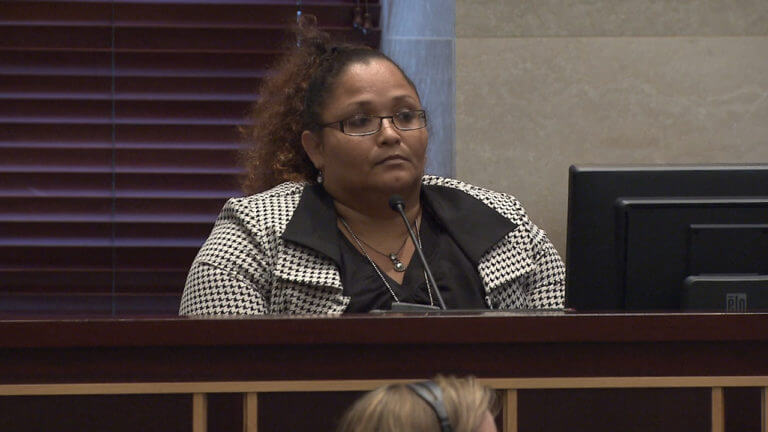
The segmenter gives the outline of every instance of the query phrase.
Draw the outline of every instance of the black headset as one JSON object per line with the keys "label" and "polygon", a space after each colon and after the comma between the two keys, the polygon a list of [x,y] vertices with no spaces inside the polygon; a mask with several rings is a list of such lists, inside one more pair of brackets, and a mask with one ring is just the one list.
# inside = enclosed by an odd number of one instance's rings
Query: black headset
{"label": "black headset", "polygon": [[434,411],[438,419],[440,426],[442,432],[453,432],[453,429],[444,406],[442,392],[439,386],[434,381],[423,381],[425,382],[410,383],[406,386],[415,393],[429,405]]}

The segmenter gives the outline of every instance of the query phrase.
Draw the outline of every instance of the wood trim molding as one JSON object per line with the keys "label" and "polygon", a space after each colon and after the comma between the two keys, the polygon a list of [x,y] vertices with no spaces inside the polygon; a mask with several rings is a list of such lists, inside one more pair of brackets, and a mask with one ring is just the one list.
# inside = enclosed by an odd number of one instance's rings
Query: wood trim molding
{"label": "wood trim molding", "polygon": [[725,432],[725,407],[723,387],[713,387],[711,390],[711,432]]}
{"label": "wood trim molding", "polygon": [[502,408],[503,418],[503,432],[518,432],[518,393],[516,389],[509,389],[504,391]]}
{"label": "wood trim molding", "polygon": [[254,392],[250,392],[243,395],[243,432],[257,432],[258,428],[258,393]]}
{"label": "wood trim molding", "polygon": [[768,432],[768,387],[763,387],[761,390],[761,432]]}
{"label": "wood trim molding", "polygon": [[207,432],[207,413],[208,409],[207,398],[207,394],[203,393],[193,393],[192,410],[192,432]]}
{"label": "wood trim molding", "polygon": [[[221,382],[166,382],[144,383],[93,383],[0,385],[0,396],[132,394],[174,394],[289,392],[364,391],[368,391],[393,382],[413,382],[418,380],[402,379],[389,380],[321,380],[299,381],[243,381]],[[616,377],[542,378],[483,378],[478,380],[483,384],[498,390],[527,389],[647,388],[734,387],[768,387],[768,376],[703,376],[699,377]]]}

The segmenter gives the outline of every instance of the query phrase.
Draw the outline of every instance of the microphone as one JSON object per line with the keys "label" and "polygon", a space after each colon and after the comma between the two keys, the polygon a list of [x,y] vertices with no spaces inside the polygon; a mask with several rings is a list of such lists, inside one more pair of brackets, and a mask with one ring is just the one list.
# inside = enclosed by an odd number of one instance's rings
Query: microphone
{"label": "microphone", "polygon": [[404,210],[406,204],[400,195],[394,194],[389,199],[389,205],[392,210],[400,214],[407,229],[415,249],[424,268],[430,286],[432,287],[438,301],[439,306],[443,310],[447,309],[433,276],[430,268],[426,260],[417,238],[408,220]]}

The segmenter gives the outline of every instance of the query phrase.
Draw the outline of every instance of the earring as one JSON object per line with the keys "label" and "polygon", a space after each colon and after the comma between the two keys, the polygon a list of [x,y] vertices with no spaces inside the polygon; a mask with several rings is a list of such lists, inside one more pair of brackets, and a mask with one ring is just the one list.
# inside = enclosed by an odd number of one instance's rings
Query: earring
{"label": "earring", "polygon": [[318,171],[317,178],[316,176],[316,181],[318,184],[322,184],[324,180],[323,172],[322,171]]}

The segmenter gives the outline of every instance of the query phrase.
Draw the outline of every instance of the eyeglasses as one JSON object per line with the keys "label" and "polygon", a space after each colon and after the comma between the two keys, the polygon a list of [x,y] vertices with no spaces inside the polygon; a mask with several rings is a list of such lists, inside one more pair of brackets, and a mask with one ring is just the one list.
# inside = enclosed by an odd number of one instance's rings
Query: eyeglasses
{"label": "eyeglasses", "polygon": [[323,127],[338,127],[341,132],[351,136],[363,136],[375,134],[381,130],[383,121],[386,118],[390,119],[395,128],[402,131],[407,131],[419,129],[426,127],[427,123],[426,110],[407,110],[398,112],[391,116],[383,116],[361,115],[356,116],[343,120],[319,125]]}

